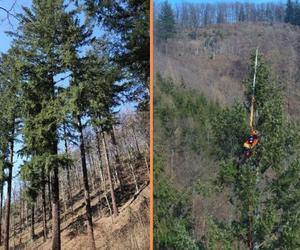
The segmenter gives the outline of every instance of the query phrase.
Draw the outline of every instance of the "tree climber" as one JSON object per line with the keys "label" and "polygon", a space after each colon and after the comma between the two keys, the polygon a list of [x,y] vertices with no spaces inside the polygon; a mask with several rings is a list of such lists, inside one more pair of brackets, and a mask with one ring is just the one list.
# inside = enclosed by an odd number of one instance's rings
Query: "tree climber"
{"label": "tree climber", "polygon": [[258,138],[257,131],[255,131],[252,127],[251,132],[251,134],[243,145],[244,149],[244,156],[248,158],[249,157],[252,155],[252,151],[251,150],[256,146],[258,142]]}
{"label": "tree climber", "polygon": [[249,158],[252,154],[252,149],[257,145],[258,141],[258,136],[257,132],[254,128],[254,111],[255,97],[255,93],[256,75],[257,65],[258,49],[256,49],[255,63],[254,70],[254,74],[252,90],[252,94],[250,112],[250,135],[247,140],[243,145],[244,150],[243,153],[245,158]]}

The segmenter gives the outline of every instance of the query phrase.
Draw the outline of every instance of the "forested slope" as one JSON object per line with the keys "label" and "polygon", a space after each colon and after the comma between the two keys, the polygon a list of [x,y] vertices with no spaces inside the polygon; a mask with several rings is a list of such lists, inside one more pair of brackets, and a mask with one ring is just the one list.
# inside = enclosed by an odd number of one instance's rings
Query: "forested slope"
{"label": "forested slope", "polygon": [[257,46],[272,67],[273,76],[277,79],[284,89],[285,100],[289,114],[296,118],[300,110],[298,81],[300,73],[299,69],[300,53],[299,43],[300,39],[299,31],[299,27],[288,24],[246,23],[239,23],[237,24],[225,24],[200,28],[196,39],[191,40],[188,36],[188,32],[180,31],[173,40],[172,37],[165,42],[156,44],[155,56],[155,70],[165,76],[172,77],[179,85],[182,79],[183,79],[187,88],[190,88],[201,91],[209,100],[217,101],[221,104],[232,104],[235,99],[241,100],[243,91],[242,82],[247,74],[248,69],[249,56]]}
{"label": "forested slope", "polygon": [[[154,233],[156,249],[174,248],[181,249],[298,249],[300,245],[299,216],[296,209],[299,205],[299,150],[299,83],[299,27],[279,22],[240,22],[200,25],[195,33],[191,25],[183,26],[175,8],[173,16],[172,8],[165,3],[161,8],[161,13],[157,15],[157,25],[166,24],[165,28],[170,30],[166,38],[156,33],[155,53],[154,110],[154,176],[155,180],[154,193],[155,210]],[[259,50],[257,78],[255,93],[255,127],[259,132],[259,144],[253,151],[253,156],[244,161],[240,160],[243,155],[243,144],[249,135],[249,118],[254,70],[254,53],[257,46]],[[181,15],[184,9],[178,9]]]}

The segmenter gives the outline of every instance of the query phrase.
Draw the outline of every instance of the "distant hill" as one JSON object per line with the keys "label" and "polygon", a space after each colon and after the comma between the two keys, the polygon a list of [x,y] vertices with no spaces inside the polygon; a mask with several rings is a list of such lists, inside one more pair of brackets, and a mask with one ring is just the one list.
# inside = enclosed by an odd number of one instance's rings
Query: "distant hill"
{"label": "distant hill", "polygon": [[239,23],[237,24],[229,24],[217,25],[201,28],[198,32],[195,39],[190,38],[187,31],[178,33],[176,37],[160,44],[155,43],[154,66],[155,72],[159,72],[164,76],[172,77],[179,84],[191,89],[197,90],[205,95],[209,100],[220,103],[222,105],[229,105],[233,103],[235,99],[240,100],[243,98],[243,88],[242,81],[247,77],[250,55],[258,45],[260,51],[270,64],[275,78],[283,87],[286,98],[286,108],[290,116],[294,119],[299,119],[300,107],[300,90],[299,86],[300,72],[299,64],[300,62],[300,28],[289,24],[279,23],[275,24],[259,23]]}

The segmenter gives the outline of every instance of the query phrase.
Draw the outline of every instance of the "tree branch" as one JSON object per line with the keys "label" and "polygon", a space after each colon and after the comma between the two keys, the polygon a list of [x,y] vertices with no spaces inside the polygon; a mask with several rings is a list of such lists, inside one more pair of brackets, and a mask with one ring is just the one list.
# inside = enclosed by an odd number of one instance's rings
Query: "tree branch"
{"label": "tree branch", "polygon": [[12,12],[16,4],[17,0],[14,0],[13,4],[11,5],[10,9],[5,8],[1,6],[0,5],[0,10],[4,11],[6,14],[6,18],[5,18],[1,20],[4,21],[6,19],[7,19],[11,27],[12,26],[13,28],[13,24],[11,22],[10,17],[12,17],[19,21],[20,21],[18,17],[13,13]]}

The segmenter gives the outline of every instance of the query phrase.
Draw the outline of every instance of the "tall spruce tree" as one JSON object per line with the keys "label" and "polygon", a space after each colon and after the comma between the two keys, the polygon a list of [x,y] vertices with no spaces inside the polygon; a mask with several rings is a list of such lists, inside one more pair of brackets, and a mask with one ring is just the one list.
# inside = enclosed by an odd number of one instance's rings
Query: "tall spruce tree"
{"label": "tall spruce tree", "polygon": [[80,20],[77,18],[70,18],[65,24],[65,37],[66,41],[63,52],[64,54],[64,62],[71,75],[70,86],[68,90],[67,111],[71,116],[75,128],[79,135],[79,144],[83,179],[85,199],[86,217],[88,233],[90,240],[90,249],[96,249],[93,228],[91,204],[90,191],[90,187],[88,178],[86,154],[86,146],[84,132],[88,120],[87,115],[89,99],[89,96],[87,95],[88,89],[84,81],[84,72],[89,69],[89,65],[84,63],[85,59],[81,57],[78,51],[85,45],[90,42],[91,31],[84,26],[79,26]]}
{"label": "tall spruce tree", "polygon": [[[127,88],[119,82],[120,78],[120,73],[118,68],[114,67],[109,60],[107,55],[95,47],[89,54],[86,62],[89,68],[85,73],[84,78],[85,83],[89,91],[88,92],[89,106],[88,113],[91,119],[91,122],[96,134],[99,145],[101,145],[101,138],[103,142],[104,153],[106,161],[107,170],[110,186],[110,191],[112,199],[112,204],[114,215],[117,215],[118,213],[113,182],[109,156],[108,155],[107,141],[104,134],[108,134],[112,135],[113,126],[116,122],[114,108],[116,108],[120,101],[120,94]],[[99,69],[103,69],[100,72]]]}
{"label": "tall spruce tree", "polygon": [[61,249],[60,230],[59,178],[58,173],[60,167],[67,163],[63,157],[58,155],[58,128],[62,119],[62,115],[58,94],[58,87],[56,81],[56,76],[65,72],[65,68],[62,54],[64,46],[64,25],[69,19],[72,14],[66,13],[64,4],[62,0],[49,1],[45,0],[39,1],[32,1],[32,9],[24,8],[24,14],[21,16],[22,20],[18,32],[14,41],[14,45],[18,53],[19,63],[22,70],[22,78],[23,82],[22,87],[23,109],[24,131],[24,150],[27,155],[31,157],[40,159],[40,161],[44,163],[39,166],[45,168],[46,174],[50,173],[51,179],[52,215],[52,249]]}
{"label": "tall spruce tree", "polygon": [[135,0],[124,0],[120,1],[116,0],[108,1],[95,0],[97,1],[85,0],[85,8],[89,17],[96,20],[105,29],[109,32],[112,37],[112,45],[111,50],[113,53],[111,60],[119,65],[123,73],[123,81],[127,81],[132,87],[131,99],[137,101],[140,109],[147,110],[149,109],[149,98],[150,66],[149,58],[150,56],[150,34],[149,30],[150,26],[150,1],[148,0],[143,1]]}
{"label": "tall spruce tree", "polygon": [[[219,175],[220,184],[232,187],[233,192],[230,200],[235,206],[237,210],[237,220],[232,221],[232,229],[235,233],[235,239],[239,241],[240,239],[247,245],[249,249],[271,249],[277,238],[277,234],[281,231],[283,225],[280,221],[286,212],[282,213],[279,205],[281,201],[274,199],[274,185],[279,188],[276,182],[285,177],[276,178],[279,176],[288,174],[284,171],[290,168],[291,160],[293,157],[297,143],[297,135],[291,127],[284,115],[283,100],[282,94],[279,85],[275,83],[271,76],[270,69],[263,61],[260,55],[258,61],[255,95],[256,122],[255,127],[259,133],[259,143],[254,150],[253,155],[242,164],[237,159],[242,153],[242,149],[241,145],[247,137],[247,121],[245,118],[245,112],[242,108],[224,111],[218,116],[214,128],[216,132],[217,144],[222,154],[223,161]],[[254,63],[248,78],[245,83],[247,89],[245,93],[247,102],[247,106],[249,109],[252,96],[252,81],[254,70]],[[218,137],[220,131],[228,131],[232,131],[227,136],[227,142],[233,140],[232,144],[227,144],[228,149],[223,145]],[[293,216],[298,216],[295,212]],[[273,180],[270,176],[274,176]],[[293,202],[297,202],[294,198]]]}
{"label": "tall spruce tree", "polygon": [[0,80],[0,88],[1,108],[2,110],[1,115],[1,119],[4,123],[2,128],[4,133],[2,138],[4,143],[3,148],[3,168],[5,172],[7,172],[5,179],[7,184],[6,206],[5,223],[4,248],[5,250],[9,249],[10,223],[11,201],[12,180],[12,176],[14,159],[14,146],[17,134],[18,127],[20,100],[19,101],[20,79],[19,75],[20,73],[16,65],[16,61],[15,52],[12,48],[7,55],[3,55],[1,63]]}

